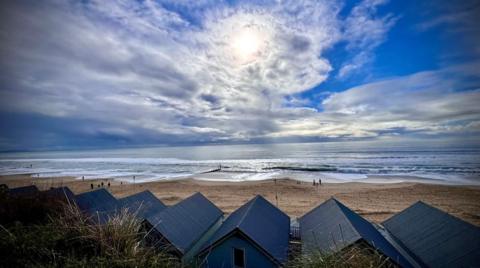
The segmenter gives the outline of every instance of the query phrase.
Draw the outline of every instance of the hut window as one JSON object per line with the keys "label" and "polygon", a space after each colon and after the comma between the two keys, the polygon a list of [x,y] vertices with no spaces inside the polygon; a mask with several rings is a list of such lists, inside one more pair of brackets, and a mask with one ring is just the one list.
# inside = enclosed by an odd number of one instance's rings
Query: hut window
{"label": "hut window", "polygon": [[233,250],[234,260],[234,267],[237,268],[241,268],[245,267],[245,253],[243,249],[234,248]]}

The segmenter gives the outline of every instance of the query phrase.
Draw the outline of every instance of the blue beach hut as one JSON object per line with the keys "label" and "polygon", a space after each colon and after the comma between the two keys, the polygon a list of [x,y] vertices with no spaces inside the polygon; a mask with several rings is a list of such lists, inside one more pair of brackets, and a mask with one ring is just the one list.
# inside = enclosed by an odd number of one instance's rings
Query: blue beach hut
{"label": "blue beach hut", "polygon": [[53,198],[68,202],[75,202],[75,194],[67,187],[58,187],[56,188],[52,188],[43,192],[47,197]]}
{"label": "blue beach hut", "polygon": [[101,188],[101,189],[91,191],[76,195],[75,200],[77,205],[82,212],[90,216],[92,221],[102,224],[107,222],[110,217],[114,216],[117,211],[119,207],[119,203],[117,199],[105,189]]}
{"label": "blue beach hut", "polygon": [[288,216],[261,196],[257,196],[239,208],[230,215],[208,241],[198,256],[198,263],[202,267],[279,267],[287,260],[288,254],[290,223],[290,220]]}
{"label": "blue beach hut", "polygon": [[196,193],[174,205],[166,208],[161,211],[146,217],[144,223],[148,233],[147,241],[158,249],[172,253],[181,259],[183,263],[188,263],[213,231],[220,225],[223,216],[223,212],[204,196],[200,193]]}
{"label": "blue beach hut", "polygon": [[387,240],[375,226],[350,209],[334,198],[331,198],[304,215],[299,219],[300,227],[300,233],[302,245],[302,254],[310,254],[316,252],[320,252],[326,254],[340,251],[345,248],[363,243],[370,246],[389,258],[393,262],[403,267],[419,267],[417,261],[409,255],[400,247],[393,244]]}
{"label": "blue beach hut", "polygon": [[125,197],[118,199],[118,201],[120,208],[125,209],[130,213],[135,214],[138,218],[143,219],[156,214],[164,210],[167,206],[148,190],[147,190]]}
{"label": "blue beach hut", "polygon": [[384,222],[383,225],[390,234],[418,258],[421,260],[423,266],[430,267],[476,267],[480,266],[480,228],[444,212],[420,201],[400,212]]}
{"label": "blue beach hut", "polygon": [[38,188],[34,185],[28,185],[30,186],[26,186],[8,189],[7,193],[11,196],[18,197],[31,196],[39,193],[40,192]]}

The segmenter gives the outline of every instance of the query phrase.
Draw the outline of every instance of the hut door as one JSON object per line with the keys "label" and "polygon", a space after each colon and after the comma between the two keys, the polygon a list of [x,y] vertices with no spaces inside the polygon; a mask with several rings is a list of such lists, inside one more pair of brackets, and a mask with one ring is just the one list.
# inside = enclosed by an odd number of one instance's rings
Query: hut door
{"label": "hut door", "polygon": [[243,249],[233,248],[234,266],[236,268],[244,268],[245,266],[245,253]]}

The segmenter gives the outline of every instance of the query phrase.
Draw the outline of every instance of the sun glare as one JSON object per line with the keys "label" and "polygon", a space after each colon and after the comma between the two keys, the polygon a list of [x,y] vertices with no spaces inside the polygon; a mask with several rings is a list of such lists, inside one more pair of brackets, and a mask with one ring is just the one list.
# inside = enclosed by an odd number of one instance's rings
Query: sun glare
{"label": "sun glare", "polygon": [[249,62],[255,59],[258,55],[261,49],[262,45],[262,39],[259,32],[249,26],[248,28],[244,28],[240,31],[234,36],[231,44],[233,48],[235,55],[242,63]]}

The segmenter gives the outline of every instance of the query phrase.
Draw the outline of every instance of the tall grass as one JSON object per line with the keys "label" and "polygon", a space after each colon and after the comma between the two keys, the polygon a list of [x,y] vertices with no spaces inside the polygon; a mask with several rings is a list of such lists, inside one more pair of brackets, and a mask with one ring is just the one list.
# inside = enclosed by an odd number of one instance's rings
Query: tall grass
{"label": "tall grass", "polygon": [[286,266],[294,268],[321,268],[325,267],[338,268],[348,268],[352,267],[365,268],[397,267],[390,259],[364,243],[359,243],[335,252],[324,252],[318,251],[307,254],[297,254],[295,258],[288,262]]}
{"label": "tall grass", "polygon": [[[0,225],[0,267],[180,267],[179,261],[174,257],[162,252],[158,252],[142,243],[145,234],[141,230],[141,223],[134,213],[130,213],[124,209],[110,217],[105,224],[100,224],[90,217],[85,216],[74,204],[64,204],[53,212],[49,210],[47,217],[41,216],[41,221],[23,222],[15,221]],[[24,206],[28,210],[28,202],[21,202],[21,206],[16,208],[20,209]],[[35,207],[40,204],[30,204]]]}

